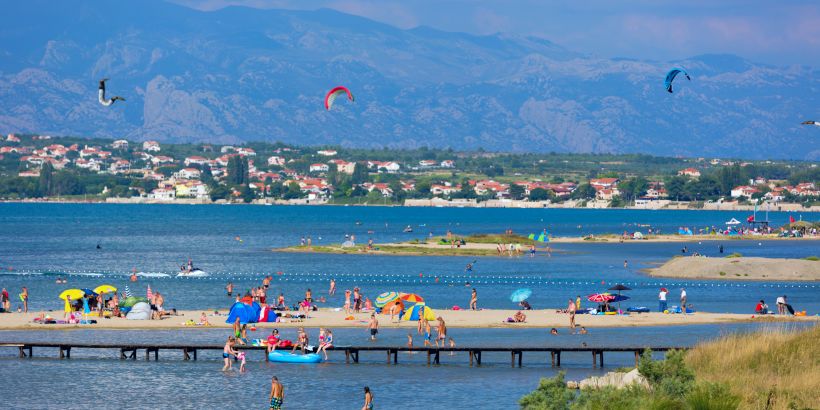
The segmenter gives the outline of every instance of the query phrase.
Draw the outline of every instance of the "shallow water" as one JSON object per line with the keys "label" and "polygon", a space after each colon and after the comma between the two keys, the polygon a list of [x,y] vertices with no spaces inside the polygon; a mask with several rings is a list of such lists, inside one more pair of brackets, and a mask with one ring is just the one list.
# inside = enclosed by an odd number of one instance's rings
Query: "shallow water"
{"label": "shallow water", "polygon": [[[147,361],[140,355],[137,361],[118,360],[116,350],[73,350],[71,360],[58,360],[56,349],[35,349],[33,359],[17,359],[15,348],[0,348],[0,366],[9,377],[0,386],[6,408],[87,408],[83,398],[105,397],[101,407],[148,408],[222,408],[233,406],[248,408],[265,406],[271,376],[276,375],[285,385],[288,408],[356,408],[361,405],[363,385],[373,389],[379,408],[417,407],[466,409],[486,407],[489,402],[496,408],[515,408],[518,398],[537,387],[538,380],[565,371],[569,380],[576,380],[620,367],[635,365],[632,353],[605,355],[605,369],[591,369],[589,354],[562,354],[562,369],[549,368],[549,355],[524,354],[523,368],[510,368],[509,353],[483,354],[482,367],[470,367],[466,353],[441,356],[441,366],[426,366],[426,354],[400,354],[398,366],[385,364],[384,352],[361,353],[360,364],[345,364],[343,352],[330,352],[330,361],[317,365],[273,364],[264,362],[261,351],[248,354],[247,373],[221,372],[220,352],[200,352],[198,361],[182,361],[180,352],[161,351],[159,362]],[[748,324],[606,329],[594,329],[587,335],[550,335],[540,329],[450,329],[459,346],[496,346],[508,344],[519,346],[577,346],[584,342],[591,346],[634,346],[636,340],[645,345],[673,345],[688,346],[731,332],[745,332],[768,327]],[[1,331],[2,341],[85,341],[115,343],[136,340],[147,343],[222,343],[228,331],[213,329],[194,329],[179,331],[103,331],[86,329],[66,331]],[[340,345],[368,345],[366,331],[358,329],[336,329],[333,334]],[[375,345],[405,345],[407,331],[384,328]],[[5,394],[19,392],[54,391],[60,394]],[[283,330],[283,338],[294,338],[295,329]],[[308,329],[314,339],[318,330]]]}

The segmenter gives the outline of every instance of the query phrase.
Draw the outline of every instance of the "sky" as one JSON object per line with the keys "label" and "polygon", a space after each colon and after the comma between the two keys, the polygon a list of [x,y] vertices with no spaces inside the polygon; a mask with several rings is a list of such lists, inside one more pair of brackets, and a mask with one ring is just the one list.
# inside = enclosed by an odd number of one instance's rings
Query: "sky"
{"label": "sky", "polygon": [[666,61],[685,58],[702,54],[734,54],[754,61],[780,66],[797,64],[820,67],[820,0],[693,0],[685,1],[647,0],[586,0],[566,1],[544,0],[190,0],[171,0],[176,3],[203,10],[212,10],[231,5],[254,7],[308,10],[328,8],[368,18],[405,29],[420,26],[429,26],[441,30],[480,34],[506,33],[537,36],[554,42],[571,50],[602,57],[619,57]]}

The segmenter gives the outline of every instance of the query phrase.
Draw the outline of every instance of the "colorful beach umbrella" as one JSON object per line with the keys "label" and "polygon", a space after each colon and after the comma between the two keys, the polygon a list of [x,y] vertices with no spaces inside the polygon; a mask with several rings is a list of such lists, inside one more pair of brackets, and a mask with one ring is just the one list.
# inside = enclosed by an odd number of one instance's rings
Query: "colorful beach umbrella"
{"label": "colorful beach umbrella", "polygon": [[385,292],[377,296],[375,302],[375,306],[381,308],[390,302],[399,298],[399,293],[392,291],[388,291],[390,292]]}
{"label": "colorful beach umbrella", "polygon": [[388,302],[381,308],[381,312],[384,314],[389,314],[393,311],[395,306],[398,306],[398,312],[400,312],[404,311],[404,305],[400,299],[395,299],[389,302]]}
{"label": "colorful beach umbrella", "polygon": [[407,321],[415,321],[422,317],[430,321],[434,321],[437,317],[435,313],[432,309],[427,306],[423,304],[417,304],[409,308],[408,308],[402,316],[402,320]]}
{"label": "colorful beach umbrella", "polygon": [[128,298],[133,297],[133,295],[130,290],[129,286],[126,283],[124,294],[125,292],[125,297]]}
{"label": "colorful beach umbrella", "polygon": [[424,299],[420,296],[416,294],[402,293],[400,295],[400,299],[405,302],[413,304],[424,303]]}
{"label": "colorful beach umbrella", "polygon": [[148,285],[147,290],[146,296],[148,300],[152,300],[153,298],[153,294],[150,285]]}
{"label": "colorful beach umbrella", "polygon": [[592,302],[599,303],[606,303],[614,299],[616,297],[615,296],[608,293],[598,293],[587,296],[587,299]]}
{"label": "colorful beach umbrella", "polygon": [[525,300],[531,296],[532,292],[530,289],[526,288],[522,288],[513,292],[510,297],[510,300],[515,303],[518,303]]}
{"label": "colorful beach umbrella", "polygon": [[59,298],[65,300],[69,297],[74,300],[77,300],[81,298],[85,295],[84,291],[80,289],[68,289],[59,294]]}
{"label": "colorful beach umbrella", "polygon": [[111,285],[104,284],[94,288],[94,292],[99,293],[113,293],[117,292],[117,288]]}

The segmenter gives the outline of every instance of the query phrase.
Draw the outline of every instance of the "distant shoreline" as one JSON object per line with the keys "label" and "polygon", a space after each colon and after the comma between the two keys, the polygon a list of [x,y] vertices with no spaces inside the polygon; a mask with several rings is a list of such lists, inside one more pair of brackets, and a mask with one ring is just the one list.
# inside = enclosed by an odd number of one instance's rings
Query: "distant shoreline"
{"label": "distant shoreline", "polygon": [[[69,199],[42,198],[36,199],[0,200],[0,203],[25,203],[85,204],[178,205],[234,205],[245,206],[249,205],[264,206],[322,206],[351,207],[392,207],[415,208],[462,208],[485,209],[557,209],[580,210],[625,210],[662,211],[703,211],[740,212],[753,211],[754,205],[744,205],[721,207],[688,208],[687,203],[680,203],[670,207],[661,207],[657,208],[633,206],[619,207],[582,207],[564,206],[564,204],[542,204],[535,202],[522,201],[512,204],[508,202],[500,202],[496,205],[480,203],[481,206],[464,206],[453,203],[444,206],[435,204],[427,205],[383,204],[378,203],[344,204],[329,203],[320,201],[313,202],[301,201],[288,202],[283,200],[278,200],[269,202],[255,201],[251,203],[233,202],[213,202],[190,198],[182,198],[174,200],[141,199],[119,198]],[[771,210],[771,212],[806,213],[820,213],[820,206],[804,207],[800,204],[785,203],[780,205],[781,210]]]}

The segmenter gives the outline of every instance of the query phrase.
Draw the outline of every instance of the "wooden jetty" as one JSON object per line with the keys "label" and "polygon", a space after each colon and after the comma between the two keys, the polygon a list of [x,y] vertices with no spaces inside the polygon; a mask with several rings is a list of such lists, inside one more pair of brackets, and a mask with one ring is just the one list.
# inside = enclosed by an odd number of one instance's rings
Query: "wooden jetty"
{"label": "wooden jetty", "polygon": [[[511,359],[511,367],[522,366],[524,352],[531,353],[535,356],[549,354],[551,367],[561,367],[561,354],[567,352],[591,354],[593,368],[604,366],[604,353],[634,353],[636,366],[642,352],[648,348],[654,352],[665,352],[671,350],[684,350],[688,347],[654,346],[628,347],[454,347],[417,347],[363,346],[337,346],[327,350],[332,351],[343,351],[345,355],[345,363],[359,363],[359,352],[385,352],[388,364],[399,364],[399,352],[407,352],[426,353],[428,365],[439,365],[441,353],[467,353],[470,366],[480,366],[482,362],[482,354],[487,352],[500,353],[509,352]],[[159,359],[159,351],[181,351],[183,360],[197,360],[197,352],[201,350],[221,351],[224,346],[220,345],[160,344],[115,344],[21,342],[23,343],[0,343],[0,347],[18,348],[20,358],[31,358],[34,348],[45,348],[58,349],[60,359],[70,359],[72,349],[106,349],[119,350],[121,360],[136,360],[138,351],[145,351],[145,360],[151,360],[152,353],[155,361]],[[235,346],[237,350],[260,351],[267,361],[266,347],[258,346]]]}

